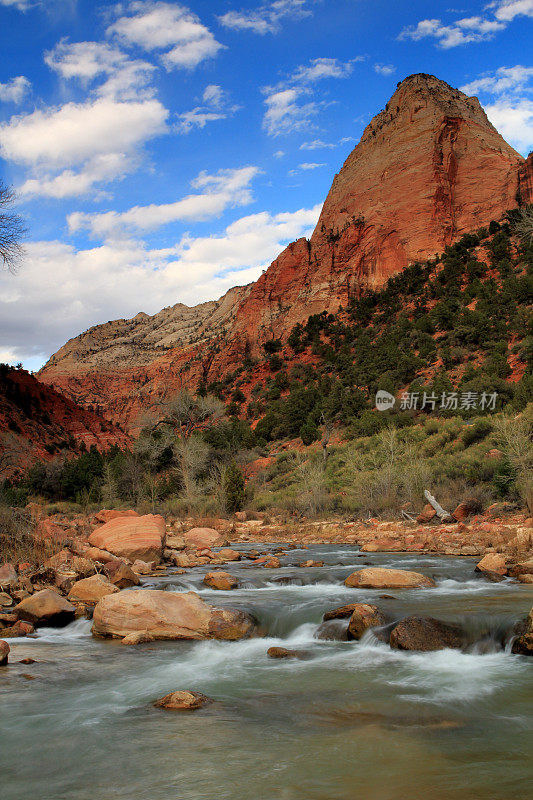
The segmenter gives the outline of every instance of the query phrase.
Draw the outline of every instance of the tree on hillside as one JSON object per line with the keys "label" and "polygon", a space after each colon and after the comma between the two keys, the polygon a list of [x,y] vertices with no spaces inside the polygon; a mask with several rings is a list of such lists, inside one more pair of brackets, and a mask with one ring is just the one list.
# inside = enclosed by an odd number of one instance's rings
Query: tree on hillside
{"label": "tree on hillside", "polygon": [[177,434],[180,439],[188,439],[196,431],[222,418],[225,412],[225,404],[217,398],[210,395],[202,396],[195,396],[184,388],[178,392],[174,397],[167,401],[161,403],[152,409],[152,413],[156,420],[150,427],[154,430],[161,426],[168,426]]}
{"label": "tree on hillside", "polygon": [[15,194],[12,188],[7,186],[0,178],[0,261],[3,267],[11,272],[15,272],[23,255],[23,251],[22,242],[26,234],[26,229],[22,219],[12,208],[15,198]]}
{"label": "tree on hillside", "polygon": [[494,424],[497,439],[516,474],[516,484],[522,497],[530,513],[533,513],[533,403],[530,403],[522,413],[516,416],[506,416],[495,419]]}

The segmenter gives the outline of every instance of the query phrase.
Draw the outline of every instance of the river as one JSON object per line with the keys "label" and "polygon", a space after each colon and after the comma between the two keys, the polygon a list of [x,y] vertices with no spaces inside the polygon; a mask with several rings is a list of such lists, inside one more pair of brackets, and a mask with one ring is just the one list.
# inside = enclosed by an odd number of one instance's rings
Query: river
{"label": "river", "polygon": [[[227,593],[208,589],[201,583],[207,567],[145,580],[144,586],[178,591],[197,590],[208,602],[241,608],[257,616],[267,636],[238,642],[159,642],[133,647],[92,639],[89,620],[79,620],[62,629],[40,629],[35,638],[11,639],[10,667],[0,670],[0,797],[6,800],[338,800],[522,800],[530,791],[533,737],[531,709],[533,660],[509,653],[509,630],[514,622],[526,616],[533,603],[533,587],[510,582],[491,583],[474,574],[475,559],[403,554],[366,554],[350,546],[316,545],[281,556],[282,568],[268,571],[243,561],[224,567],[242,581],[241,588]],[[360,642],[322,641],[313,637],[325,611],[355,601],[374,602],[393,619],[415,613],[460,623],[469,631],[470,644],[462,651],[404,653],[390,649],[369,631]],[[416,570],[436,579],[437,588],[393,591],[347,589],[342,582],[349,573],[368,564]],[[153,701],[176,689],[192,689],[210,695],[216,702],[195,713],[166,712],[152,708]],[[272,660],[265,653],[274,644],[304,651],[303,659]],[[325,567],[301,568],[296,564],[307,559],[324,560]],[[266,546],[238,544],[238,549],[267,550]],[[37,660],[33,665],[17,663],[27,656]]]}

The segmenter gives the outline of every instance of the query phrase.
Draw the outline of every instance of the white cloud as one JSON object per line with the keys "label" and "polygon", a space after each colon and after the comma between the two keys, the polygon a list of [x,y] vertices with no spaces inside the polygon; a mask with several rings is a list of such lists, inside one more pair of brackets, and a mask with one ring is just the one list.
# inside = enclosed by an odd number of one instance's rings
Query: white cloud
{"label": "white cloud", "polygon": [[490,120],[507,141],[526,156],[533,147],[533,102],[530,98],[533,87],[530,83],[533,79],[533,67],[528,67],[521,65],[516,65],[511,67],[503,66],[490,73],[486,73],[460,88],[468,94],[478,94],[482,96],[491,98],[491,102],[484,103],[485,110]]}
{"label": "white cloud", "polygon": [[[141,242],[123,240],[84,250],[57,241],[30,243],[24,268],[15,276],[0,275],[0,349],[11,354],[12,361],[41,356],[43,360],[71,337],[92,325],[112,319],[133,316],[141,310],[154,313],[174,302],[197,303],[216,298],[236,284],[244,284],[256,279],[287,243],[302,236],[309,236],[319,216],[320,205],[313,208],[272,215],[265,212],[239,218],[218,235],[198,238],[184,237],[173,247],[162,250],[150,250]],[[60,281],[50,277],[61,275]]]}
{"label": "white cloud", "polygon": [[11,7],[15,8],[19,10],[24,11],[30,8],[35,5],[35,0],[0,0],[0,5]]}
{"label": "white cloud", "polygon": [[263,126],[269,135],[277,136],[301,130],[306,127],[311,117],[318,113],[318,106],[316,102],[301,102],[304,91],[298,88],[290,88],[274,91],[267,95],[264,101],[267,107],[263,121]]}
{"label": "white cloud", "polygon": [[107,29],[107,33],[127,45],[136,45],[148,51],[166,51],[159,56],[167,69],[180,68],[194,68],[204,60],[215,56],[223,46],[215,38],[209,29],[202,24],[198,16],[186,7],[170,3],[151,0],[136,0],[128,6],[129,14],[122,16]]}
{"label": "white cloud", "polygon": [[526,99],[516,99],[502,98],[491,104],[484,106],[489,119],[506,140],[520,151],[525,154],[533,150],[533,101]]}
{"label": "white cloud", "polygon": [[153,89],[147,87],[156,68],[150,63],[140,60],[132,60],[119,49],[104,42],[94,42],[88,41],[73,43],[62,40],[54,49],[45,53],[45,61],[50,68],[57,72],[65,79],[77,79],[86,85],[103,76],[107,79],[95,90],[97,95],[119,99],[138,99],[153,96]]}
{"label": "white cloud", "polygon": [[317,58],[311,60],[309,66],[299,66],[293,74],[290,80],[295,83],[310,83],[327,78],[345,78],[350,76],[353,70],[353,61],[341,62],[337,59],[333,58]]}
{"label": "white cloud", "polygon": [[506,92],[515,92],[524,90],[529,82],[533,77],[533,67],[526,67],[519,65],[511,67],[500,67],[493,73],[486,74],[462,86],[460,90],[470,95],[482,92],[487,92],[493,94],[500,94]]}
{"label": "white cloud", "polygon": [[[30,166],[36,173],[25,186],[25,191],[63,197],[82,193],[95,181],[87,181],[92,169],[97,169],[109,179],[125,172],[125,158],[132,167],[138,156],[138,150],[145,142],[166,131],[167,111],[157,99],[148,99],[137,102],[121,102],[106,98],[100,98],[80,104],[69,103],[64,106],[12,117],[9,122],[0,125],[0,153],[5,159]],[[84,177],[77,183],[74,173],[68,172],[74,167],[81,167]]]}
{"label": "white cloud", "polygon": [[302,163],[299,165],[299,169],[302,170],[306,171],[313,170],[326,166],[326,164],[324,163],[313,163],[305,162],[307,163]]}
{"label": "white cloud", "polygon": [[305,142],[300,145],[300,150],[305,150],[312,151],[320,149],[334,149],[342,145],[355,141],[354,137],[343,137],[337,142],[325,142],[319,139],[315,139],[310,141]]}
{"label": "white cloud", "polygon": [[311,15],[312,11],[308,8],[309,0],[276,0],[275,2],[264,4],[252,11],[230,11],[219,17],[219,22],[224,26],[231,29],[241,31],[250,31],[262,35],[269,33],[275,33],[281,30],[281,23],[284,18],[299,19]]}
{"label": "white cloud", "polygon": [[396,67],[393,65],[376,63],[374,66],[374,71],[378,74],[387,77],[391,75],[396,71]]}
{"label": "white cloud", "polygon": [[18,76],[5,83],[0,83],[0,102],[11,102],[17,104],[21,103],[30,90],[31,84],[27,78],[23,76]]}
{"label": "white cloud", "polygon": [[497,19],[502,21],[509,22],[513,20],[518,16],[524,16],[533,17],[533,0],[504,0],[504,2],[496,3],[496,9],[494,14]]}
{"label": "white cloud", "polygon": [[191,194],[173,203],[133,207],[125,212],[115,212],[94,213],[74,212],[68,216],[69,229],[74,232],[86,228],[94,235],[102,237],[121,235],[125,229],[150,230],[175,221],[199,221],[218,216],[230,207],[241,206],[252,202],[251,182],[259,174],[259,168],[252,166],[242,168],[221,170],[215,175],[202,172],[192,183],[193,188],[204,191],[197,194]]}
{"label": "white cloud", "polygon": [[398,38],[402,40],[409,39],[416,41],[426,38],[434,38],[441,49],[448,49],[468,43],[485,41],[493,38],[495,33],[505,28],[505,24],[496,20],[488,20],[478,16],[460,19],[449,25],[443,24],[440,19],[426,19],[421,21],[415,26],[411,26],[403,29]]}
{"label": "white cloud", "polygon": [[276,136],[286,134],[303,129],[309,122],[311,118],[317,114],[322,103],[315,100],[305,101],[311,93],[310,84],[326,78],[346,78],[351,74],[353,67],[353,61],[344,63],[336,59],[324,58],[317,58],[310,61],[309,65],[302,65],[297,68],[292,75],[275,86],[264,87],[266,111],[263,120],[263,126],[269,135]]}
{"label": "white cloud", "polygon": [[203,129],[208,122],[225,119],[237,111],[240,107],[236,105],[230,105],[226,92],[218,85],[211,84],[207,86],[203,93],[202,98],[204,105],[196,107],[188,112],[184,112],[178,115],[178,123],[177,128],[178,132],[186,134],[191,132],[195,128]]}
{"label": "white cloud", "polygon": [[516,17],[521,16],[533,17],[533,0],[497,0],[484,8],[492,13],[492,19],[487,16],[476,16],[461,18],[449,24],[445,24],[439,19],[424,19],[415,26],[409,26],[403,29],[398,38],[402,40],[409,39],[416,41],[426,38],[434,38],[438,46],[444,49],[448,49],[469,43],[486,41],[492,39],[495,34],[505,29]]}

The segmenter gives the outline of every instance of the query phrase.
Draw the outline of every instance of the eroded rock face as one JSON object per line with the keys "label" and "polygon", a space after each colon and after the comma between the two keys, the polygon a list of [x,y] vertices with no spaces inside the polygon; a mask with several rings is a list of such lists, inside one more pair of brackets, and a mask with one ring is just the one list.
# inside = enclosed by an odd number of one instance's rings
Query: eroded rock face
{"label": "eroded rock face", "polygon": [[374,567],[360,570],[353,573],[346,578],[345,585],[349,587],[362,588],[375,588],[380,589],[391,588],[395,589],[404,588],[425,588],[434,587],[435,584],[433,580],[419,573],[411,571]]}
{"label": "eroded rock face", "polygon": [[385,624],[386,620],[383,614],[376,605],[359,603],[354,605],[354,609],[349,621],[348,630],[348,639],[359,640],[367,630],[373,627],[377,627]]}
{"label": "eroded rock face", "polygon": [[108,551],[114,555],[134,561],[138,559],[160,563],[164,546],[166,527],[163,517],[152,514],[134,518],[121,517],[111,520],[95,530],[89,537],[89,543],[94,547]]}
{"label": "eroded rock face", "polygon": [[195,592],[177,593],[155,590],[142,589],[122,592],[104,597],[96,606],[93,617],[93,634],[98,637],[123,638],[133,633],[146,632],[156,639],[219,639],[236,640],[252,635],[255,629],[255,622],[248,614],[232,609],[219,609],[204,602]]}
{"label": "eroded rock face", "polygon": [[73,620],[77,608],[52,589],[44,589],[28,597],[21,601],[13,610],[19,619],[30,623],[36,627],[41,626],[50,626],[59,627],[67,624]]}
{"label": "eroded rock face", "polygon": [[[222,375],[242,359],[245,351],[256,355],[265,339],[286,337],[294,325],[323,310],[335,311],[365,286],[377,287],[412,262],[434,256],[462,235],[503,216],[504,211],[516,205],[518,195],[523,204],[533,199],[531,158],[527,162],[505,142],[488,120],[477,99],[470,98],[432,75],[416,74],[403,80],[386,106],[367,126],[361,139],[334,180],[311,240],[300,239],[288,246],[253,285],[231,290],[217,302],[190,308],[180,305],[165,309],[153,317],[141,313],[131,320],[120,320],[96,327],[66,344],[42,369],[39,377],[80,402],[99,404],[110,418],[128,425],[141,411],[138,389],[138,378],[146,375],[148,392],[171,395],[184,383],[195,388],[199,380]],[[223,328],[232,332],[219,353],[212,354],[212,340]]]}
{"label": "eroded rock face", "polygon": [[464,639],[462,631],[455,626],[449,625],[430,617],[422,617],[410,616],[401,621],[391,632],[390,639],[390,646],[395,649],[421,651],[433,651],[448,648],[461,649]]}
{"label": "eroded rock face", "polygon": [[193,691],[183,690],[179,690],[165,696],[154,703],[154,707],[170,710],[186,711],[191,710],[196,710],[214,702],[212,699],[201,693]]}

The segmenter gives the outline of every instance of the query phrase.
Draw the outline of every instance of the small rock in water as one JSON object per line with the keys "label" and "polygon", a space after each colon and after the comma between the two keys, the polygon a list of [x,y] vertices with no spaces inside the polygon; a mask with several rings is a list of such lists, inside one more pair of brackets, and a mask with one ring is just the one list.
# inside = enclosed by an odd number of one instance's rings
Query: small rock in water
{"label": "small rock in water", "polygon": [[337,608],[325,613],[323,616],[323,621],[327,621],[335,619],[342,619],[351,617],[358,603],[352,603]]}
{"label": "small rock in water", "polygon": [[28,657],[20,660],[19,663],[26,665],[30,665],[36,663],[37,663],[35,659]]}
{"label": "small rock in water", "polygon": [[309,568],[314,567],[322,567],[324,566],[324,562],[322,561],[309,560],[299,563],[299,567]]}
{"label": "small rock in water", "polygon": [[4,666],[7,665],[10,648],[7,642],[0,640],[0,666]]}
{"label": "small rock in water", "polygon": [[303,655],[300,651],[288,649],[288,648],[274,646],[267,649],[267,656],[271,658],[279,659],[284,658],[299,658]]}
{"label": "small rock in water", "polygon": [[431,617],[423,617],[411,616],[404,619],[393,628],[390,637],[390,646],[395,649],[429,652],[447,648],[460,649],[464,641],[463,632],[458,627],[449,625]]}
{"label": "small rock in water", "polygon": [[487,553],[475,567],[475,571],[487,574],[489,578],[492,574],[497,574],[501,577],[507,574],[507,569],[506,560],[504,556],[498,553]]}
{"label": "small rock in water", "polygon": [[170,710],[197,710],[215,701],[201,693],[187,690],[179,690],[165,696],[154,703],[154,707]]}
{"label": "small rock in water", "polygon": [[131,633],[126,636],[121,640],[121,644],[124,645],[131,646],[145,643],[149,643],[155,641],[155,638],[151,634],[146,631]]}

